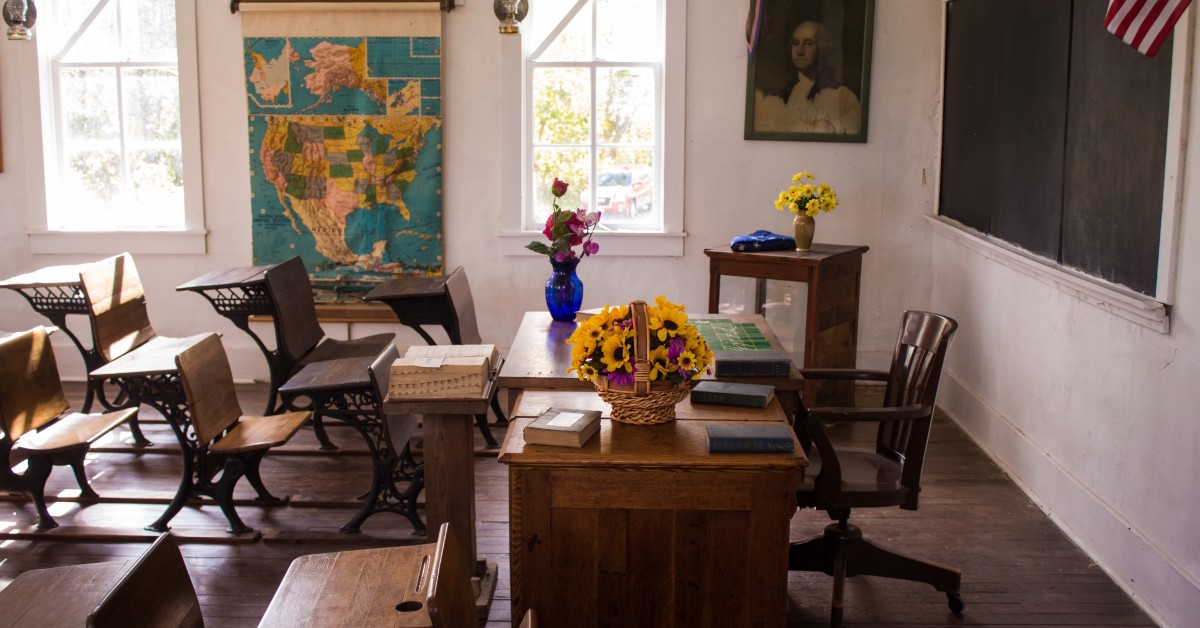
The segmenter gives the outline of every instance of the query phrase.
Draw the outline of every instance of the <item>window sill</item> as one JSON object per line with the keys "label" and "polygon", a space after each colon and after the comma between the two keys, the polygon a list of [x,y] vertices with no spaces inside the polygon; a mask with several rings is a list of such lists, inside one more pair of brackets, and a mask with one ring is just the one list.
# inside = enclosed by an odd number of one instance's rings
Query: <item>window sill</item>
{"label": "window sill", "polygon": [[956,222],[939,216],[927,216],[936,233],[985,257],[1037,280],[1077,299],[1119,317],[1160,333],[1167,334],[1170,330],[1170,321],[1166,306],[1150,297],[1061,266],[1004,242],[969,230]]}
{"label": "window sill", "polygon": [[28,233],[31,252],[35,254],[92,254],[113,255],[123,252],[142,254],[202,255],[206,253],[206,230],[189,230],[185,231],[106,231],[100,232],[68,231],[32,231]]}
{"label": "window sill", "polygon": [[[607,256],[678,257],[683,256],[683,242],[687,235],[686,232],[666,233],[646,233],[594,234],[594,239],[600,247],[600,254]],[[539,232],[502,232],[499,236],[502,243],[501,253],[506,256],[540,255],[524,248],[530,241],[544,241],[544,236]]]}

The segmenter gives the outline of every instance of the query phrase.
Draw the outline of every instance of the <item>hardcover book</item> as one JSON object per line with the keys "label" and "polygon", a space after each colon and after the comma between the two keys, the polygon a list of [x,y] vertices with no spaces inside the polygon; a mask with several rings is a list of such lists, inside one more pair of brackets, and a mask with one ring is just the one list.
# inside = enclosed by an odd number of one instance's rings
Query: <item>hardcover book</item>
{"label": "hardcover book", "polygon": [[694,404],[710,404],[760,408],[766,408],[774,397],[774,387],[769,385],[751,384],[705,380],[696,384],[691,393],[690,401]]}
{"label": "hardcover book", "polygon": [[523,434],[526,444],[574,447],[580,448],[600,430],[600,411],[551,408],[524,428]]}
{"label": "hardcover book", "polygon": [[738,424],[706,426],[710,453],[792,453],[794,449],[794,439],[791,432],[784,423],[769,425],[744,425]]}
{"label": "hardcover book", "polygon": [[793,365],[787,352],[782,350],[768,350],[766,351],[715,351],[715,373],[717,377],[726,376],[788,376]]}

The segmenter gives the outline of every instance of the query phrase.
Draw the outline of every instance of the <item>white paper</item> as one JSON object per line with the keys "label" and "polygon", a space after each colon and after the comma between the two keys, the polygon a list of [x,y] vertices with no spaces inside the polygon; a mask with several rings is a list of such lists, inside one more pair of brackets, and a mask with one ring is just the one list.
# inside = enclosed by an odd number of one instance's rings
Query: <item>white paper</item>
{"label": "white paper", "polygon": [[422,368],[440,368],[443,363],[443,358],[439,357],[426,357],[422,358],[413,358],[413,365]]}
{"label": "white paper", "polygon": [[561,412],[556,416],[547,422],[547,426],[552,427],[569,427],[576,423],[585,414],[577,412]]}

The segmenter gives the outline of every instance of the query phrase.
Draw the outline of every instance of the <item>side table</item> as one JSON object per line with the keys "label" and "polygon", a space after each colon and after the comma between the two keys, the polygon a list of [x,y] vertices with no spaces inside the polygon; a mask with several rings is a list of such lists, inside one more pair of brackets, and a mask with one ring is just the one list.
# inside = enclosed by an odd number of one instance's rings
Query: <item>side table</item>
{"label": "side table", "polygon": [[[718,310],[722,275],[756,278],[755,314],[763,314],[766,280],[771,279],[807,283],[807,293],[803,368],[853,368],[856,362],[858,318],[862,257],[870,247],[855,245],[813,244],[810,251],[733,252],[729,246],[704,250],[710,261],[710,275],[708,311],[715,314]],[[804,400],[810,406],[853,406],[853,382],[806,382]]]}

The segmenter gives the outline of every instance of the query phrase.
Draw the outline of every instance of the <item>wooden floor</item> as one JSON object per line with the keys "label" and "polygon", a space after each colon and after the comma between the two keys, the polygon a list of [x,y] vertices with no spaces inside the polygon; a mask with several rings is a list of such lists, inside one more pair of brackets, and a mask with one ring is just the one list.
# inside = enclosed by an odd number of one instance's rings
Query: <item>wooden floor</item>
{"label": "wooden floor", "polygon": [[[943,595],[926,586],[870,577],[852,578],[847,585],[845,618],[848,625],[927,626],[1154,625],[1117,586],[1057,529],[953,424],[943,419],[935,424],[919,511],[856,511],[852,519],[872,540],[915,555],[962,568],[965,616],[950,615]],[[373,545],[424,542],[411,534],[407,520],[385,513],[369,519],[361,535],[341,536],[336,529],[354,515],[353,499],[369,486],[369,462],[357,433],[339,426],[329,432],[345,451],[335,454],[318,453],[310,430],[304,429],[282,453],[269,455],[263,464],[264,483],[278,496],[289,495],[291,504],[269,509],[247,505],[237,508],[244,521],[264,534],[253,543],[230,543],[224,533],[225,521],[215,505],[184,509],[171,526],[184,539],[182,550],[201,601],[206,626],[255,626],[292,559],[300,555]],[[52,541],[61,532],[100,533],[116,528],[135,536],[165,508],[165,504],[99,502],[82,508],[70,501],[58,501],[51,510],[63,527],[40,540],[7,540],[0,543],[0,581],[5,585],[23,570],[134,557],[146,548],[150,535],[136,542]],[[94,488],[105,497],[169,496],[177,485],[181,463],[166,424],[151,424],[144,431],[158,445],[146,454],[93,453],[87,466]],[[487,626],[510,626],[510,593],[508,567],[506,468],[491,457],[476,457],[476,502],[479,557],[499,564],[499,580]],[[831,580],[822,574],[790,574],[788,592],[791,603],[789,626],[827,625]],[[12,497],[0,503],[0,535],[28,528],[37,521],[31,502]],[[793,517],[791,534],[796,541],[819,533],[827,523],[824,514],[806,510]],[[68,469],[55,469],[47,495],[69,495],[75,486]],[[239,388],[245,409],[264,406],[264,386]],[[75,408],[80,404],[82,387],[68,386]],[[239,485],[239,496],[253,497],[250,488]],[[860,435],[845,433],[839,437],[856,441]]]}

